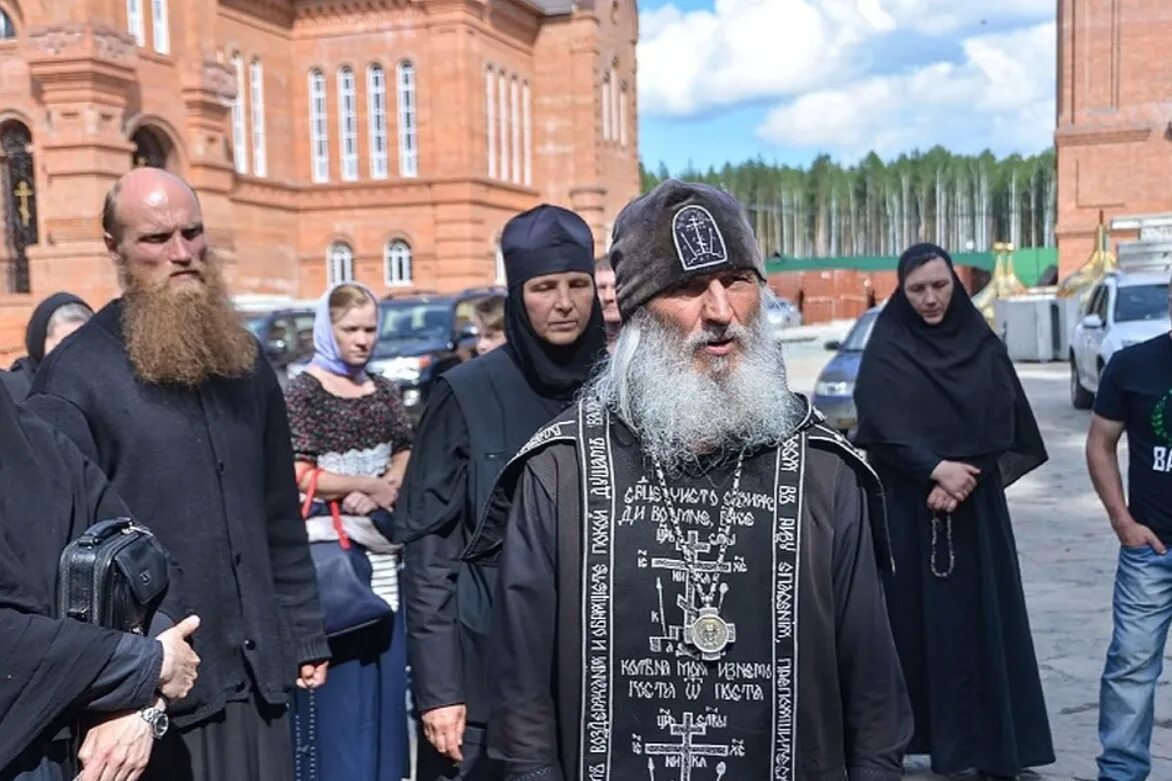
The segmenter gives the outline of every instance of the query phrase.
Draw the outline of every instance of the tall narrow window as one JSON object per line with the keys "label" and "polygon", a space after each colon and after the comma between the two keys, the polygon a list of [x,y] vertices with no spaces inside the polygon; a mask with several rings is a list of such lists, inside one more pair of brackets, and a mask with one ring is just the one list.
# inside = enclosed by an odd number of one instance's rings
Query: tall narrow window
{"label": "tall narrow window", "polygon": [[241,174],[246,174],[249,168],[245,111],[245,84],[243,58],[237,53],[232,56],[232,63],[235,73],[237,91],[232,106],[233,156],[236,171]]}
{"label": "tall narrow window", "polygon": [[145,46],[145,22],[143,10],[143,0],[127,0],[127,9],[128,31],[134,38],[138,46]]}
{"label": "tall narrow window", "polygon": [[486,70],[485,78],[486,92],[486,126],[487,148],[487,164],[489,177],[495,177],[497,172],[496,137],[495,102],[494,94],[495,76],[491,67]]}
{"label": "tall narrow window", "polygon": [[626,84],[624,83],[620,92],[619,111],[619,142],[624,148],[627,144],[627,112],[628,92]]}
{"label": "tall narrow window", "polygon": [[612,67],[610,77],[612,107],[611,108],[611,118],[612,126],[610,136],[611,140],[618,140],[619,136],[618,128],[619,116],[619,98],[620,94],[617,70],[613,65]]}
{"label": "tall narrow window", "polygon": [[393,240],[387,244],[384,252],[385,272],[385,281],[388,286],[403,286],[412,284],[412,259],[410,246],[404,240]]}
{"label": "tall narrow window", "polygon": [[511,98],[510,102],[511,114],[510,118],[512,135],[512,181],[520,184],[522,175],[521,171],[523,158],[521,147],[520,96],[519,84],[515,75],[511,84]]}
{"label": "tall narrow window", "polygon": [[343,242],[336,242],[330,245],[327,255],[327,283],[331,285],[352,281],[354,277],[353,260],[353,252],[350,246]]}
{"label": "tall narrow window", "polygon": [[405,177],[414,177],[418,175],[417,123],[415,68],[411,62],[406,60],[399,63],[397,70],[398,96],[398,119],[400,174]]}
{"label": "tall narrow window", "polygon": [[168,10],[168,0],[152,0],[153,38],[153,43],[155,51],[162,54],[170,54],[170,44]]}
{"label": "tall narrow window", "polygon": [[341,178],[345,181],[353,181],[358,179],[358,142],[355,77],[352,68],[345,66],[338,71],[338,112],[340,153],[341,157]]}
{"label": "tall narrow window", "polygon": [[387,122],[386,79],[383,67],[378,64],[371,64],[367,69],[367,86],[369,133],[370,176],[374,179],[385,179],[388,175],[388,145]]}
{"label": "tall narrow window", "polygon": [[609,74],[603,78],[602,93],[602,127],[603,139],[609,141],[611,138],[611,124],[610,119],[611,97],[610,97],[612,86]]}
{"label": "tall narrow window", "polygon": [[532,140],[531,117],[531,100],[529,84],[525,83],[522,89],[523,140],[524,160],[524,184],[529,187],[532,183]]}
{"label": "tall narrow window", "polygon": [[0,8],[0,40],[9,40],[16,37],[16,31],[12,20],[4,10]]}
{"label": "tall narrow window", "polygon": [[507,77],[502,72],[498,78],[498,93],[500,152],[500,179],[507,179],[510,171],[509,156],[509,133],[508,84]]}
{"label": "tall narrow window", "polygon": [[329,178],[329,151],[326,90],[326,80],[321,70],[315,69],[309,73],[308,82],[309,90],[310,130],[312,173],[312,181],[317,182],[327,182]]}
{"label": "tall narrow window", "polygon": [[267,176],[264,83],[264,76],[263,65],[259,59],[253,59],[250,65],[250,99],[252,139],[253,173],[257,176]]}

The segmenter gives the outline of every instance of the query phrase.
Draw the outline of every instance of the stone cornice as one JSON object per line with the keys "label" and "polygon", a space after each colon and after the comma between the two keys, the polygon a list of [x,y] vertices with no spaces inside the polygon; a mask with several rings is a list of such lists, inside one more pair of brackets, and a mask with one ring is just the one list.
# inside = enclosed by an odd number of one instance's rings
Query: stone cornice
{"label": "stone cornice", "polygon": [[482,178],[391,179],[387,180],[325,184],[295,184],[257,177],[237,176],[230,197],[237,202],[276,207],[288,211],[305,212],[356,209],[382,209],[396,207],[472,203],[517,208],[537,198],[540,194],[534,189]]}
{"label": "stone cornice", "polygon": [[1055,144],[1060,147],[1143,142],[1149,139],[1154,129],[1149,123],[1135,123],[1130,125],[1105,127],[1069,126],[1058,128],[1055,133]]}
{"label": "stone cornice", "polygon": [[30,28],[23,39],[24,54],[32,79],[42,88],[46,102],[65,101],[96,93],[100,102],[124,103],[127,89],[136,77],[137,49],[132,36],[108,28],[82,23],[69,23]]}

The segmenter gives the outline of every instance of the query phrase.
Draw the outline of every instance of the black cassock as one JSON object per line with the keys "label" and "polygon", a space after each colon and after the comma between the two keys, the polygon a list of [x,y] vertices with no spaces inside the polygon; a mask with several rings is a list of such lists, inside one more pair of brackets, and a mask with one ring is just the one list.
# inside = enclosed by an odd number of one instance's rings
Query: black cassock
{"label": "black cassock", "polygon": [[[538,435],[505,475],[500,491],[517,484],[504,539],[491,650],[489,752],[506,762],[507,779],[574,781],[639,779],[698,781],[771,778],[817,781],[899,778],[903,748],[911,734],[911,716],[885,614],[875,550],[887,557],[882,533],[873,547],[867,485],[874,479],[834,435],[810,424],[803,456],[789,483],[777,483],[775,506],[768,488],[801,450],[801,438],[746,456],[739,489],[732,464],[684,479],[662,494],[654,470],[638,468],[638,443],[613,418],[609,461],[599,444],[605,437],[578,434],[570,413]],[[734,637],[723,650],[706,658],[697,651],[694,620],[692,575],[683,573],[664,510],[682,512],[681,533],[702,551],[710,569],[724,571],[715,602]],[[715,561],[716,521],[730,495],[738,495],[735,540],[722,564]],[[490,514],[472,550],[486,556],[503,528]],[[595,491],[609,491],[617,503],[608,511],[587,498]],[[593,470],[611,470],[609,487]]]}
{"label": "black cassock", "polygon": [[66,544],[98,520],[126,516],[127,510],[96,466],[86,461],[71,442],[30,413],[17,410],[8,396],[0,391],[0,779],[6,781],[37,769],[41,778],[65,778],[76,747],[67,740],[54,741],[65,721],[86,711],[107,712],[144,707],[154,701],[162,660],[162,648],[156,641],[55,617],[57,560]]}

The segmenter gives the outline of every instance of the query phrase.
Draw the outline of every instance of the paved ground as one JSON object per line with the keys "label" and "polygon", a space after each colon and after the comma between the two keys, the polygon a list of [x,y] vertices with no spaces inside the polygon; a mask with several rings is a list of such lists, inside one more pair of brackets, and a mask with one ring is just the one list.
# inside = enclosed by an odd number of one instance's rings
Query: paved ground
{"label": "paved ground", "polygon": [[[1065,365],[1019,365],[1019,375],[1032,402],[1052,457],[1049,463],[1009,489],[1009,502],[1017,538],[1026,594],[1057,755],[1057,763],[1037,770],[1042,779],[1096,779],[1098,681],[1111,631],[1111,595],[1117,545],[1088,479],[1081,452],[1090,414],[1071,409],[1068,396],[1068,374]],[[820,342],[841,335],[841,324],[811,335],[811,341],[793,342],[788,348],[791,388],[807,393],[812,390],[817,373],[829,356]],[[1172,693],[1163,680],[1157,692],[1151,780],[1172,781]],[[919,769],[907,777],[926,780],[938,777]],[[924,766],[913,758],[908,767]]]}

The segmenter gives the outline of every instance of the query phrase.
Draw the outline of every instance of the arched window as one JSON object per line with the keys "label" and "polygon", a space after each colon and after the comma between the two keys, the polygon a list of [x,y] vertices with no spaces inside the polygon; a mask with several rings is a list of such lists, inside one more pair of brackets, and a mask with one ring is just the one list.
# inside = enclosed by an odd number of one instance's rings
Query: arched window
{"label": "arched window", "polygon": [[235,169],[239,174],[246,174],[249,169],[247,146],[247,136],[245,112],[245,93],[246,87],[244,73],[243,57],[236,52],[232,57],[232,63],[235,73],[237,91],[232,103],[233,152]]}
{"label": "arched window", "polygon": [[524,158],[523,175],[524,184],[529,187],[532,183],[532,139],[531,116],[531,101],[530,88],[527,82],[523,85],[522,92],[523,142]]}
{"label": "arched window", "polygon": [[610,76],[611,94],[612,105],[611,110],[611,121],[612,125],[610,135],[611,140],[618,140],[619,136],[618,128],[619,118],[619,98],[620,94],[617,67],[612,65]]}
{"label": "arched window", "polygon": [[0,9],[0,40],[9,40],[16,37],[16,30],[11,18],[3,9]]}
{"label": "arched window", "polygon": [[338,117],[340,138],[341,176],[344,181],[353,181],[358,179],[358,142],[355,77],[352,69],[346,65],[338,70]]}
{"label": "arched window", "polygon": [[330,245],[327,255],[327,284],[333,285],[354,280],[353,261],[353,252],[350,246],[343,242],[336,242]]}
{"label": "arched window", "polygon": [[162,54],[170,54],[170,47],[168,5],[167,0],[152,0],[153,42],[155,51]]}
{"label": "arched window", "polygon": [[509,132],[508,81],[506,75],[502,72],[498,77],[498,93],[500,152],[500,178],[507,180],[510,171],[509,154]]}
{"label": "arched window", "polygon": [[254,58],[250,65],[250,99],[252,138],[253,171],[256,176],[267,176],[264,82],[264,73],[263,66],[259,58]]}
{"label": "arched window", "polygon": [[611,123],[610,116],[612,83],[609,73],[603,77],[602,92],[602,127],[603,139],[609,141],[611,138]]}
{"label": "arched window", "polygon": [[414,177],[418,175],[417,125],[416,104],[416,83],[414,66],[410,61],[404,60],[397,66],[400,174],[405,177]]}
{"label": "arched window", "polygon": [[619,139],[620,145],[627,146],[627,113],[628,91],[627,85],[624,81],[620,92],[619,111]]}
{"label": "arched window", "polygon": [[134,38],[137,45],[141,47],[146,45],[145,36],[145,22],[143,4],[143,0],[127,0],[127,15],[128,31]]}
{"label": "arched window", "polygon": [[329,178],[329,152],[326,86],[325,78],[322,70],[314,69],[308,75],[311,163],[312,181],[317,182],[327,182]]}
{"label": "arched window", "polygon": [[488,177],[495,177],[497,170],[496,141],[495,98],[494,92],[495,82],[495,75],[491,66],[486,69],[485,76],[486,98],[486,132]]}
{"label": "arched window", "polygon": [[370,157],[369,163],[371,179],[385,179],[388,175],[388,155],[386,81],[384,69],[378,64],[371,64],[367,69],[367,85]]}
{"label": "arched window", "polygon": [[511,113],[510,119],[512,133],[511,137],[512,147],[512,174],[511,178],[514,183],[520,183],[522,176],[521,124],[520,119],[520,103],[519,84],[515,75],[511,83],[510,103]]}
{"label": "arched window", "polygon": [[170,146],[169,140],[150,128],[142,127],[135,132],[131,139],[135,148],[132,160],[132,167],[150,167],[166,169],[170,154]]}
{"label": "arched window", "polygon": [[34,162],[31,148],[31,134],[28,128],[20,122],[11,121],[0,127],[0,148],[4,162],[0,178],[8,184],[4,205],[8,214],[8,226],[11,245],[16,252],[13,265],[10,292],[29,293],[29,268],[26,247],[38,243],[37,199]]}
{"label": "arched window", "polygon": [[403,240],[397,239],[391,241],[386,245],[384,253],[385,273],[385,278],[387,286],[403,286],[412,284],[412,258],[410,246]]}

